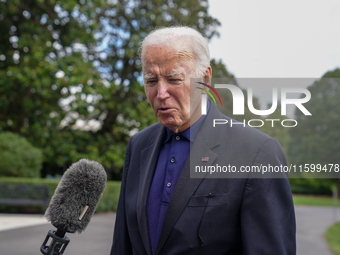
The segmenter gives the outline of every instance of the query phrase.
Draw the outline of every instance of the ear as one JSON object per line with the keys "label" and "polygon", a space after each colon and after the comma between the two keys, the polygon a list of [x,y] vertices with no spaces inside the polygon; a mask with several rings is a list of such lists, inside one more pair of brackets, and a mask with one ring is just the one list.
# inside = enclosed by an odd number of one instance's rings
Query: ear
{"label": "ear", "polygon": [[208,66],[204,75],[203,78],[204,83],[209,84],[210,84],[210,80],[212,77],[212,68],[209,66]]}
{"label": "ear", "polygon": [[204,78],[212,78],[212,68],[209,66],[208,66],[204,75]]}

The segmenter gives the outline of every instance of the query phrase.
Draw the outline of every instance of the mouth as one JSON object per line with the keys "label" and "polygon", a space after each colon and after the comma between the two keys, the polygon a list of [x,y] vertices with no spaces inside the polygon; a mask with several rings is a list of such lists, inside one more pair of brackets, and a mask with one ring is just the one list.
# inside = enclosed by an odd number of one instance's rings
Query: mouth
{"label": "mouth", "polygon": [[163,113],[168,113],[174,110],[174,108],[167,107],[169,108],[165,107],[164,108],[160,108],[159,107],[158,112]]}

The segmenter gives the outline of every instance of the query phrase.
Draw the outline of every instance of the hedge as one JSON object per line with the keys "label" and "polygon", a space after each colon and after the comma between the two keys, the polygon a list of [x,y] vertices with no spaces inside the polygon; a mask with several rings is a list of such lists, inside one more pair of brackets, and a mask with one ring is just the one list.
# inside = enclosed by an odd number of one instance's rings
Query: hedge
{"label": "hedge", "polygon": [[[116,211],[117,207],[120,190],[120,181],[108,181],[102,197],[96,209],[96,213],[103,212],[107,212]],[[298,179],[290,179],[292,193],[297,194],[316,194],[331,195],[332,193],[331,187],[326,181],[322,182],[320,181],[321,185],[317,186],[317,185],[311,183],[310,180]],[[50,192],[51,198],[60,180],[53,179],[31,178],[2,177],[0,177],[0,183],[4,183],[12,185],[17,185],[23,183],[29,186],[44,185],[48,187]],[[13,209],[13,206],[0,206],[0,212],[18,212],[17,207]],[[43,213],[41,208],[39,212]]]}
{"label": "hedge", "polygon": [[[116,211],[119,197],[120,189],[120,181],[108,181],[102,197],[97,207],[96,212],[97,213],[101,212],[105,212]],[[51,198],[60,180],[53,179],[31,178],[26,178],[4,177],[0,177],[0,183],[4,183],[9,184],[14,186],[22,183],[30,186],[41,185],[48,186]],[[9,211],[13,213],[13,208],[10,208]],[[9,208],[9,206],[3,207],[1,208]]]}
{"label": "hedge", "polygon": [[289,180],[291,188],[292,193],[295,194],[317,195],[332,195],[332,189],[334,185],[335,185],[333,180],[331,179],[319,179],[297,178],[290,178]]}
{"label": "hedge", "polygon": [[36,178],[40,177],[40,171],[42,167],[43,159],[43,155],[41,149],[35,147],[30,143],[29,143],[25,137],[22,137],[17,134],[10,132],[0,132],[0,176],[5,177]]}

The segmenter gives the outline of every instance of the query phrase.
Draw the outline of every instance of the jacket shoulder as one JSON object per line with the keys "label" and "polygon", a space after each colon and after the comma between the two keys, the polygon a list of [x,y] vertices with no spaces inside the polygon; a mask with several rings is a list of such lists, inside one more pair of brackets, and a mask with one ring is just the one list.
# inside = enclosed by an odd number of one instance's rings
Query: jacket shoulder
{"label": "jacket shoulder", "polygon": [[138,132],[131,137],[129,142],[135,144],[145,144],[143,145],[149,144],[150,140],[151,139],[153,138],[153,134],[155,134],[161,131],[163,127],[160,123],[156,123]]}

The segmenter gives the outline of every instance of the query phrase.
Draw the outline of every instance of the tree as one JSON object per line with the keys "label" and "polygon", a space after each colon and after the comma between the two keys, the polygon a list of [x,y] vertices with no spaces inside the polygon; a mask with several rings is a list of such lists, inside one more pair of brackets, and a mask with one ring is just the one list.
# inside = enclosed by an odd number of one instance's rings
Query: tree
{"label": "tree", "polygon": [[[326,73],[321,79],[317,81],[308,88],[311,94],[311,99],[303,105],[311,112],[312,116],[306,116],[300,111],[296,111],[296,119],[299,123],[295,128],[290,130],[290,134],[291,138],[288,147],[288,154],[291,162],[296,165],[315,164],[319,164],[324,169],[319,173],[315,173],[315,177],[322,176],[332,177],[337,176],[337,180],[326,179],[317,181],[321,182],[325,182],[329,184],[337,182],[338,190],[340,194],[339,170],[336,169],[336,163],[339,167],[340,149],[340,132],[340,69],[336,69]],[[331,166],[328,164],[334,164],[332,168],[332,173],[325,174],[326,168],[328,173]],[[305,176],[310,177],[310,174],[304,174]]]}
{"label": "tree", "polygon": [[79,157],[78,145],[71,143],[76,140],[79,146],[79,135],[91,138],[88,134],[82,134],[73,131],[72,127],[78,118],[86,117],[91,120],[92,110],[91,105],[101,96],[95,91],[105,87],[98,72],[93,65],[94,57],[97,43],[93,37],[98,28],[98,21],[97,8],[104,8],[106,1],[67,1],[63,0],[37,1],[29,0],[25,1],[13,0],[9,1],[3,0],[0,4],[1,35],[0,54],[0,123],[1,129],[15,132],[28,138],[34,145],[43,149],[45,169],[57,168],[61,167],[66,168],[74,159]]}
{"label": "tree", "polygon": [[[117,1],[113,0],[40,0],[36,1],[4,0],[0,2],[0,78],[0,126],[3,131],[11,131],[26,137],[37,147],[42,148],[44,157],[44,166],[43,175],[60,173],[73,162],[84,157],[98,161],[103,164],[112,178],[119,178],[123,164],[126,145],[131,134],[148,126],[156,121],[152,110],[145,98],[141,75],[141,65],[138,55],[139,42],[155,27],[173,25],[188,25],[196,28],[209,38],[217,34],[218,21],[208,14],[208,0],[192,0],[188,1],[168,0],[156,1],[134,0]],[[90,131],[83,131],[84,127],[89,127]],[[90,123],[96,123],[97,129],[93,127]]]}

